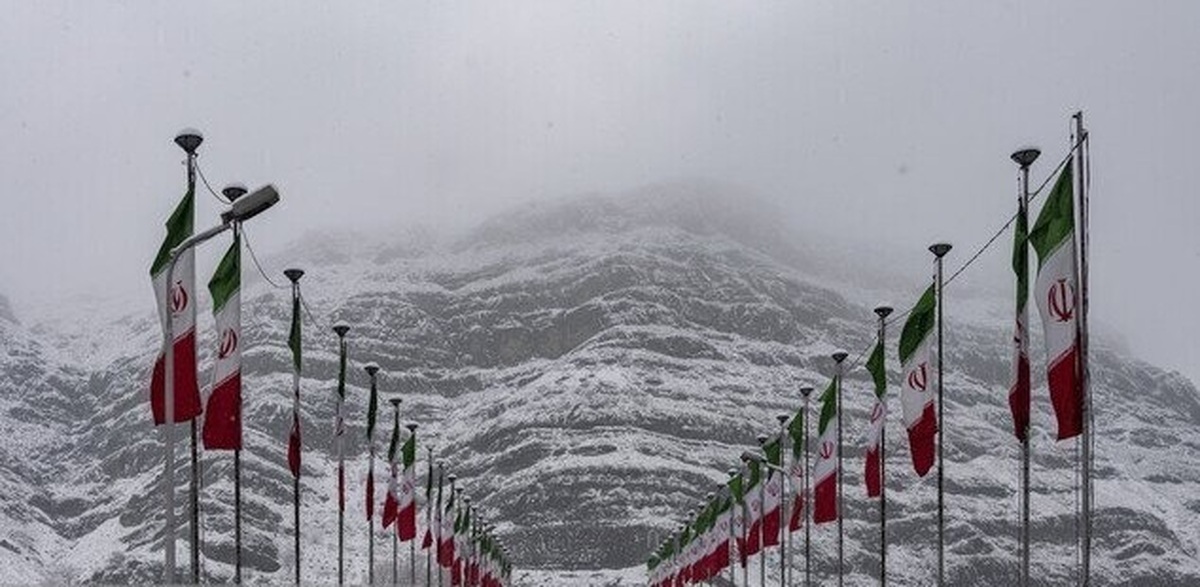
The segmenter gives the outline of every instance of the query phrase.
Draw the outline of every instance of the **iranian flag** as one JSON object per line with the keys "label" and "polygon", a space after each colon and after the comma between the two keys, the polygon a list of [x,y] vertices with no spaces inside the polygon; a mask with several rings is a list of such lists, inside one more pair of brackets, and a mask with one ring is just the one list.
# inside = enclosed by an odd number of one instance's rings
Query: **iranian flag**
{"label": "iranian flag", "polygon": [[[341,335],[339,339],[339,363],[338,380],[336,392],[336,407],[333,445],[338,464],[338,488],[339,512],[345,512],[345,476],[344,459],[345,427],[344,423],[345,387],[347,364],[347,344],[345,340],[345,330],[337,330]],[[343,328],[348,329],[348,326],[339,324],[335,326],[335,330]]]}
{"label": "iranian flag", "polygon": [[1016,288],[1015,319],[1013,339],[1013,367],[1009,395],[1009,404],[1012,415],[1015,435],[1018,440],[1024,442],[1027,438],[1030,415],[1031,378],[1028,351],[1028,311],[1027,307],[1028,289],[1028,216],[1026,204],[1022,198],[1018,211],[1014,231],[1014,243],[1012,266],[1016,276]]}
{"label": "iranian flag", "polygon": [[293,380],[294,386],[293,421],[289,437],[287,458],[289,467],[294,477],[300,477],[301,459],[301,433],[299,415],[299,382],[302,366],[300,300],[298,292],[293,295],[292,320],[289,335],[288,344],[293,356]]}
{"label": "iranian flag", "polygon": [[235,235],[232,245],[220,262],[208,286],[214,302],[215,324],[219,343],[214,369],[214,387],[208,399],[202,431],[202,439],[206,450],[240,450],[242,446],[241,405],[241,376],[240,265],[240,235]]}
{"label": "iranian flag", "polygon": [[792,457],[789,470],[792,482],[793,492],[793,500],[789,524],[789,531],[794,532],[802,528],[805,512],[804,477],[806,473],[804,469],[804,448],[805,434],[803,413],[798,413],[792,417],[788,427],[788,435],[790,439]]}
{"label": "iranian flag", "polygon": [[423,550],[431,547],[433,542],[432,530],[433,526],[433,513],[434,509],[433,490],[433,463],[431,458],[428,463],[425,498],[426,531],[423,537],[421,547]]}
{"label": "iranian flag", "polygon": [[[201,414],[201,403],[196,370],[195,305],[195,274],[194,249],[188,249],[178,257],[170,283],[167,282],[167,268],[170,256],[170,251],[192,235],[194,211],[194,179],[189,177],[188,190],[166,222],[167,234],[150,269],[159,317],[165,340],[167,313],[171,311],[173,360],[173,420],[178,423],[190,421]],[[165,344],[156,361],[152,372],[150,397],[153,417],[156,425],[165,423]]]}
{"label": "iranian flag", "polygon": [[[768,479],[764,488],[764,495],[762,531],[762,543],[764,547],[779,545],[781,518],[782,513],[781,508],[783,497],[783,475],[777,471],[768,467]],[[782,467],[782,461],[781,438],[778,436],[764,444],[763,449],[768,463],[776,467]]]}
{"label": "iranian flag", "polygon": [[402,449],[402,462],[404,469],[400,485],[398,518],[399,528],[399,540],[403,542],[415,539],[417,530],[416,525],[416,479],[415,474],[416,436],[415,430],[409,437]]}
{"label": "iranian flag", "polygon": [[440,566],[448,568],[452,565],[454,558],[454,525],[456,520],[453,514],[455,509],[454,503],[456,498],[452,489],[449,494],[445,508],[440,518],[439,540],[437,561]]}
{"label": "iranian flag", "polygon": [[1029,241],[1037,254],[1039,261],[1034,293],[1040,311],[1046,345],[1049,389],[1058,424],[1058,440],[1067,439],[1081,434],[1083,423],[1083,399],[1080,376],[1077,313],[1077,274],[1073,199],[1072,165],[1069,160],[1056,182],[1029,235]]}
{"label": "iranian flag", "polygon": [[747,464],[751,474],[749,483],[747,484],[745,497],[747,509],[745,524],[746,530],[744,538],[745,556],[751,556],[759,552],[761,548],[761,543],[763,492],[760,464],[752,461]]}
{"label": "iranian flag", "polygon": [[837,417],[838,401],[837,401],[839,378],[835,377],[821,397],[822,405],[819,419],[816,461],[813,468],[814,488],[814,505],[813,518],[815,525],[836,520],[838,516],[837,491],[837,472],[838,434]]}
{"label": "iranian flag", "polygon": [[879,340],[866,364],[867,369],[872,377],[875,389],[875,401],[870,417],[870,424],[868,431],[864,478],[869,498],[881,496],[882,479],[881,472],[881,461],[884,426],[887,412],[886,393],[886,381],[884,343]]}
{"label": "iranian flag", "polygon": [[733,499],[731,524],[733,529],[733,534],[741,565],[745,567],[744,543],[746,508],[744,487],[744,478],[742,473],[737,473],[730,479],[728,486]]}
{"label": "iranian flag", "polygon": [[388,456],[390,475],[382,516],[382,527],[386,529],[396,520],[398,511],[398,470],[397,459],[399,455],[399,422],[397,417],[389,445]]}
{"label": "iranian flag", "polygon": [[904,421],[907,429],[914,471],[920,476],[926,475],[934,463],[934,443],[938,428],[933,393],[936,371],[932,363],[932,346],[936,307],[934,286],[930,285],[920,298],[906,320],[901,335],[899,346],[899,355],[902,366],[902,384],[901,401]]}

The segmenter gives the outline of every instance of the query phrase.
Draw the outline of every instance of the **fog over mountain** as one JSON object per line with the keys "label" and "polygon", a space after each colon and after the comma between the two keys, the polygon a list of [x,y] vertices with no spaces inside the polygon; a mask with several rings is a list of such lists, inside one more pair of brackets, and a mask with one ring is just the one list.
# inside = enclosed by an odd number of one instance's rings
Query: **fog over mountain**
{"label": "fog over mountain", "polygon": [[[902,309],[916,301],[930,260],[877,273],[872,261],[827,240],[806,238],[751,193],[723,183],[688,181],[514,206],[461,233],[422,227],[382,236],[310,233],[281,252],[259,251],[273,279],[285,265],[306,268],[302,289],[312,314],[305,326],[303,568],[306,580],[329,582],[336,578],[336,475],[330,452],[336,358],[332,322],[352,323],[347,538],[349,581],[364,581],[366,530],[361,514],[366,458],[363,427],[367,360],[382,365],[381,390],[403,395],[402,418],[420,423],[420,440],[448,460],[506,543],[527,585],[633,584],[650,549],[717,484],[757,434],[774,430],[776,415],[798,409],[800,385],[822,385],[832,372],[831,351],[844,347],[854,357],[874,340],[873,304],[884,299]],[[0,444],[0,568],[2,581],[154,581],[161,569],[161,439],[152,430],[145,381],[161,336],[148,289],[142,300],[94,299],[51,309],[31,306],[14,318],[0,303],[0,431],[9,441]],[[1097,410],[1096,584],[1174,585],[1200,581],[1200,502],[1193,493],[1200,479],[1200,395],[1189,380],[1129,354],[1109,333],[1095,335],[1092,370]],[[1009,368],[1009,295],[990,286],[982,265],[947,290],[947,510],[950,584],[1001,584],[1015,576],[1017,457],[1006,400]],[[289,293],[264,282],[247,262],[244,297],[246,451],[243,458],[247,580],[278,583],[290,578],[291,480],[284,457],[290,416]],[[1034,390],[1034,576],[1045,586],[1070,582],[1074,552],[1074,444],[1053,442],[1052,417],[1043,383]],[[894,393],[888,452],[892,580],[898,585],[927,585],[934,554],[934,478],[917,479],[911,470],[896,397],[895,327],[887,357]],[[873,585],[875,507],[862,490],[861,448],[871,394],[866,371],[856,368],[845,383],[848,585]],[[227,581],[232,574],[231,459],[227,454],[204,454],[203,568],[206,580]],[[815,576],[832,579],[836,543],[830,526],[814,531]],[[206,382],[214,339],[205,299],[199,311],[202,384]],[[1040,333],[1033,332],[1034,373],[1043,371]],[[178,482],[185,491],[186,461],[180,451]],[[198,280],[206,280],[212,264],[199,263]]]}

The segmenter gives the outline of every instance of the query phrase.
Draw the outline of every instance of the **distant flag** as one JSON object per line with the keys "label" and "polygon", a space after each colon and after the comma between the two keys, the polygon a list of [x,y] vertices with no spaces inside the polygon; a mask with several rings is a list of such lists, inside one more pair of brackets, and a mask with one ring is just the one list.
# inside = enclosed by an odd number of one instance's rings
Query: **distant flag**
{"label": "distant flag", "polygon": [[1012,267],[1016,275],[1016,314],[1013,338],[1013,372],[1010,385],[1009,402],[1013,420],[1014,434],[1019,441],[1026,440],[1030,416],[1031,377],[1028,350],[1028,312],[1027,307],[1028,287],[1028,212],[1023,199],[1019,205],[1014,232],[1014,241]]}
{"label": "distant flag", "polygon": [[[760,463],[751,461],[746,464],[750,472],[750,479],[745,488],[745,499],[747,506],[747,512],[745,522],[744,550],[747,557],[758,553],[761,549],[763,492],[760,486],[763,482]],[[741,562],[745,566],[745,559]]]}
{"label": "distant flag", "polygon": [[401,450],[402,456],[403,474],[400,487],[398,521],[399,525],[399,541],[406,541],[416,539],[416,490],[415,481],[416,433],[414,429]]}
{"label": "distant flag", "polygon": [[398,471],[397,460],[399,456],[399,442],[400,430],[398,418],[396,419],[387,455],[389,465],[390,475],[382,517],[382,527],[387,528],[396,520],[398,512]]}
{"label": "distant flag", "polygon": [[[764,494],[762,534],[762,542],[764,547],[780,545],[780,530],[782,510],[783,488],[783,475],[775,470],[768,467],[768,479],[764,489]],[[763,449],[768,463],[776,467],[782,467],[782,438],[777,436],[763,445]]]}
{"label": "distant flag", "polygon": [[870,416],[865,464],[864,478],[869,498],[881,496],[881,448],[884,441],[883,432],[887,413],[885,356],[884,343],[881,339],[876,345],[867,362],[866,367],[873,379],[875,391],[875,401]]}
{"label": "distant flag", "polygon": [[[170,257],[170,251],[192,235],[194,210],[194,179],[189,178],[188,190],[167,221],[167,234],[150,269],[160,321],[165,335],[167,312],[171,311],[173,320],[171,337],[173,346],[174,395],[173,418],[175,422],[188,422],[201,414],[201,399],[197,380],[195,343],[195,274],[194,249],[188,249],[179,256],[173,272],[171,285],[167,283],[166,272]],[[159,354],[153,369],[151,385],[151,404],[155,425],[165,423],[165,347]]]}
{"label": "distant flag", "polygon": [[739,472],[730,479],[728,485],[734,500],[732,524],[736,547],[739,554],[739,564],[746,566],[745,542],[747,509],[745,501],[745,475]]}
{"label": "distant flag", "polygon": [[214,367],[214,387],[209,396],[202,431],[202,439],[206,450],[240,450],[242,445],[241,406],[241,344],[242,336],[240,315],[240,235],[235,235],[232,245],[220,262],[208,286],[214,301],[215,324],[218,340],[218,349]]}
{"label": "distant flag", "polygon": [[936,304],[934,287],[930,285],[923,294],[907,318],[902,331],[899,346],[899,355],[902,366],[902,386],[901,401],[904,419],[908,433],[910,448],[914,469],[919,476],[927,474],[934,462],[934,441],[938,427],[932,391],[935,387],[936,368],[932,363],[931,347],[933,338]]}
{"label": "distant flag", "polygon": [[294,477],[300,477],[301,457],[301,433],[299,415],[299,380],[302,368],[300,299],[297,291],[293,296],[292,321],[288,341],[288,345],[292,352],[294,370],[293,377],[295,394],[293,408],[293,422],[289,436],[288,453],[287,458],[289,467]]}
{"label": "distant flag", "polygon": [[[344,416],[346,392],[345,388],[347,365],[347,344],[344,337],[345,330],[339,330],[339,364],[334,432],[334,453],[338,461],[338,490],[339,512],[343,512],[345,508],[345,474],[344,465],[345,443],[345,423]],[[340,325],[334,328],[349,328]]]}
{"label": "distant flag", "polygon": [[803,412],[799,412],[791,418],[788,427],[788,436],[790,440],[791,452],[791,460],[789,469],[793,491],[793,499],[789,524],[789,532],[794,532],[801,529],[805,515],[806,499],[804,492],[804,478],[807,473],[804,469],[804,445],[805,441],[804,416]]}
{"label": "distant flag", "polygon": [[442,513],[438,550],[438,564],[443,567],[449,568],[452,564],[454,559],[454,523],[457,521],[454,514],[455,510],[455,495],[453,491],[450,491],[446,503],[445,508]]}
{"label": "distant flag", "polygon": [[1029,240],[1038,255],[1039,265],[1034,294],[1040,311],[1046,345],[1049,389],[1058,424],[1058,440],[1067,439],[1081,434],[1083,425],[1083,397],[1080,374],[1078,318],[1076,310],[1078,301],[1074,211],[1074,191],[1072,179],[1072,165],[1069,160],[1056,182],[1029,234]]}
{"label": "distant flag", "polygon": [[838,381],[835,377],[821,397],[822,404],[818,427],[817,459],[813,467],[814,491],[814,500],[813,521],[817,524],[836,520],[838,515],[837,498],[837,456],[838,448],[837,395]]}
{"label": "distant flag", "polygon": [[[378,407],[378,391],[373,379],[369,392],[366,433],[367,442],[371,449],[371,453],[365,490],[366,517],[368,521],[373,520],[374,506],[374,446],[373,441],[377,419]],[[369,364],[367,368],[374,368]]]}
{"label": "distant flag", "polygon": [[431,547],[433,543],[433,535],[432,531],[433,525],[433,513],[436,508],[433,497],[433,468],[432,451],[429,451],[429,459],[427,473],[425,498],[426,504],[425,508],[426,514],[426,531],[423,538],[421,547],[423,550]]}

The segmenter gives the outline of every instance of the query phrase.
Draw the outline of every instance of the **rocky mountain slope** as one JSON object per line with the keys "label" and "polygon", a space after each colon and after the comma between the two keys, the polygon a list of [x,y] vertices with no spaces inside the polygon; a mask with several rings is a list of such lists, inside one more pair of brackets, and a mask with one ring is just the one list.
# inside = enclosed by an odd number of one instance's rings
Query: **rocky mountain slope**
{"label": "rocky mountain slope", "polygon": [[[866,350],[874,333],[866,293],[853,293],[761,206],[696,186],[659,186],[621,197],[592,197],[520,207],[456,238],[417,245],[410,238],[369,241],[313,236],[265,262],[275,271],[294,264],[309,271],[302,284],[308,307],[303,395],[305,577],[328,582],[336,577],[336,486],[329,442],[334,408],[335,320],[349,321],[352,361],[382,365],[381,390],[402,396],[402,419],[420,422],[421,439],[448,460],[511,548],[517,567],[538,569],[529,582],[625,583],[653,545],[711,490],[757,434],[773,430],[774,415],[798,409],[800,385],[822,385],[832,371],[832,350]],[[158,497],[162,444],[151,423],[144,387],[160,335],[149,296],[133,311],[85,304],[26,317],[0,312],[0,518],[0,582],[48,579],[123,582],[158,577],[162,521]],[[1117,352],[1114,345],[1098,339],[1093,366],[1098,428],[1096,544],[1098,584],[1168,585],[1200,581],[1200,467],[1200,395],[1188,380]],[[1005,302],[973,299],[947,305],[947,511],[951,584],[1003,583],[1015,574],[1017,447],[1011,438],[1005,392],[1009,357]],[[290,360],[287,353],[288,293],[252,276],[248,266],[244,307],[247,445],[243,461],[247,575],[251,582],[281,581],[291,575],[291,482],[283,451],[290,419]],[[1034,575],[1047,585],[1069,582],[1074,558],[1074,443],[1054,443],[1045,388],[1035,391]],[[913,476],[898,416],[888,429],[891,579],[897,584],[927,584],[934,561],[934,479]],[[861,439],[871,392],[862,368],[847,374],[846,409],[849,584],[872,584],[875,570],[875,510],[861,486]],[[228,580],[232,573],[231,456],[210,452],[203,456],[203,571],[209,580]],[[357,367],[351,371],[351,436],[347,518],[348,580],[364,581],[367,530],[361,514],[367,450],[364,434],[366,376]],[[835,572],[833,528],[813,532],[816,577]],[[201,316],[202,373],[210,365],[211,319]],[[904,307],[920,292],[915,279],[909,290],[877,292]],[[186,460],[180,458],[177,479],[185,490]],[[898,370],[891,340],[889,362]]]}

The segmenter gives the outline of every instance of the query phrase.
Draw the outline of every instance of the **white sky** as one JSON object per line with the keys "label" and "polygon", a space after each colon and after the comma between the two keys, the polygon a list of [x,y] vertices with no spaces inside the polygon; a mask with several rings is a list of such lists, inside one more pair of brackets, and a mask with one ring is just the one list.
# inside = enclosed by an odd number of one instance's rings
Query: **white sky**
{"label": "white sky", "polygon": [[[464,225],[519,201],[593,191],[614,191],[681,177],[706,177],[739,184],[784,204],[802,229],[886,244],[920,275],[928,270],[925,246],[936,238],[958,243],[959,261],[1013,211],[1016,174],[1007,154],[1029,142],[1047,151],[1033,171],[1038,183],[1067,148],[1068,115],[1082,107],[1093,135],[1093,317],[1125,333],[1137,354],[1200,379],[1200,314],[1194,307],[1200,263],[1194,139],[1200,129],[1200,2],[843,0],[746,2],[532,1],[331,3],[323,2],[0,2],[0,290],[19,308],[87,289],[111,296],[148,295],[147,267],[162,236],[162,222],[184,187],[180,153],[170,140],[179,128],[195,125],[207,135],[200,162],[217,187],[233,180],[280,185],[285,202],[250,228],[259,251],[271,251],[309,229],[354,226],[382,228],[415,222]],[[965,279],[1006,281],[1007,240]],[[215,218],[216,202],[201,196],[198,223]]]}

